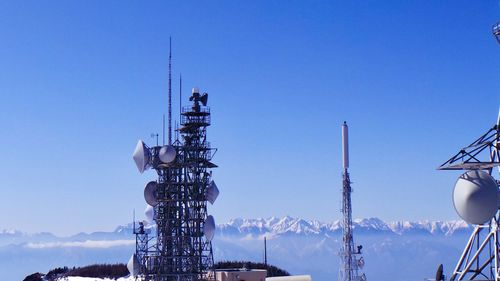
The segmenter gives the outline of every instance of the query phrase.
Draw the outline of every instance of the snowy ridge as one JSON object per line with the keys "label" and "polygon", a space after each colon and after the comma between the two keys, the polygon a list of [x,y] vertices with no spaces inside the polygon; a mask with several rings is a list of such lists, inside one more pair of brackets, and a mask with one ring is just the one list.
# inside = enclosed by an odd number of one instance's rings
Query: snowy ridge
{"label": "snowy ridge", "polygon": [[106,278],[102,279],[103,278],[84,277],[78,277],[73,276],[69,277],[65,277],[61,279],[57,279],[63,281],[132,281],[137,280],[133,277],[124,277],[116,279],[110,279]]}
{"label": "snowy ridge", "polygon": [[[327,223],[316,220],[308,220],[286,216],[281,218],[277,217],[250,219],[237,218],[217,226],[217,235],[222,236],[247,236],[258,237],[264,235],[269,237],[280,236],[322,236],[327,237],[338,236],[341,232],[341,223],[339,220]],[[373,235],[381,234],[388,235],[433,235],[448,236],[460,233],[465,233],[470,234],[472,227],[463,221],[458,220],[454,221],[421,221],[415,222],[407,221],[385,222],[377,218],[368,218],[366,219],[356,219],[353,221],[354,227],[354,231],[360,234]],[[17,244],[39,242],[58,242],[87,241],[107,241],[132,239],[133,235],[133,224],[128,224],[116,227],[114,231],[104,232],[80,233],[67,237],[58,237],[48,232],[44,232],[31,234],[15,230],[0,230],[0,246],[12,244]],[[147,228],[155,228],[152,225]],[[155,233],[154,229],[150,232]]]}
{"label": "snowy ridge", "polygon": [[[271,217],[266,219],[262,218],[252,219],[243,219],[241,218],[233,219],[226,223],[218,225],[218,234],[223,236],[238,235],[252,235],[256,236],[265,234],[280,235],[334,235],[340,233],[341,229],[341,222],[337,220],[329,223],[326,223],[315,220],[307,220],[299,218],[295,218],[288,216],[281,218]],[[377,218],[369,218],[365,219],[357,219],[353,221],[355,231],[360,233],[373,234],[379,233],[400,235],[407,234],[418,234],[441,235],[449,236],[455,233],[470,233],[472,227],[463,221],[420,221],[416,222],[406,221],[399,221],[387,223]]]}

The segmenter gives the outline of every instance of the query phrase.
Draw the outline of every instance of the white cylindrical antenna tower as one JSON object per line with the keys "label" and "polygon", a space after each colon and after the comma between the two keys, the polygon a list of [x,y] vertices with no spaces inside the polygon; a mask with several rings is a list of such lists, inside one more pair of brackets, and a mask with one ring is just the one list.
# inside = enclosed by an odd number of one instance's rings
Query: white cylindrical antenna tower
{"label": "white cylindrical antenna tower", "polygon": [[339,281],[366,281],[366,276],[360,272],[360,270],[364,263],[364,259],[360,256],[362,245],[355,247],[353,235],[352,210],[351,195],[352,191],[350,178],[348,170],[349,164],[348,141],[348,127],[345,121],[342,126],[342,132],[343,172],[342,204],[342,246],[340,251],[341,263]]}
{"label": "white cylindrical antenna tower", "polygon": [[348,127],[345,121],[344,122],[342,126],[342,146],[343,162],[343,166],[344,170],[347,170],[349,167],[349,159],[348,140]]}
{"label": "white cylindrical antenna tower", "polygon": [[172,143],[172,94],[171,89],[172,91],[171,82],[171,78],[172,68],[171,64],[172,58],[172,54],[171,49],[172,51],[171,36],[169,39],[169,47],[170,45],[169,52],[169,71],[168,92],[168,144],[171,145]]}

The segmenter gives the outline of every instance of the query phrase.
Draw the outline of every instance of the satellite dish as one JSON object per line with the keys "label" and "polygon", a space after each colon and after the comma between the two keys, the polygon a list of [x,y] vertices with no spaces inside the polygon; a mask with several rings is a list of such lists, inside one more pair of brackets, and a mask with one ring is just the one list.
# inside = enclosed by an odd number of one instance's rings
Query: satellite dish
{"label": "satellite dish", "polygon": [[151,153],[149,149],[142,140],[139,140],[136,146],[135,150],[133,154],[133,159],[140,173],[142,173],[147,169],[149,168],[149,164],[151,159]]}
{"label": "satellite dish", "polygon": [[194,101],[195,105],[194,105],[197,110],[195,111],[199,111],[199,105],[198,103],[200,102],[204,105],[202,106],[206,106],[208,101],[208,94],[206,93],[200,96],[199,89],[195,87],[195,88],[192,89],[192,95],[189,99],[190,101]]}
{"label": "satellite dish", "polygon": [[204,234],[206,237],[208,241],[211,241],[213,239],[215,232],[215,221],[213,216],[209,215],[206,219],[203,228]]}
{"label": "satellite dish", "polygon": [[358,258],[357,264],[358,262],[358,266],[361,270],[364,266],[365,264],[364,258],[362,256],[359,260]]}
{"label": "satellite dish", "polygon": [[213,205],[219,194],[220,193],[214,181],[212,180],[209,185],[206,191],[206,200],[207,200]]}
{"label": "satellite dish", "polygon": [[145,212],[146,220],[148,223],[152,223],[154,219],[154,208],[152,206],[148,205],[146,208]]}
{"label": "satellite dish", "polygon": [[133,254],[127,264],[127,268],[130,274],[134,277],[138,276],[140,273],[140,264],[138,259],[137,258],[136,254]]}
{"label": "satellite dish", "polygon": [[453,201],[455,209],[459,216],[468,223],[480,225],[489,221],[497,212],[499,205],[499,193],[498,186],[495,179],[486,172],[478,170],[473,170],[465,173],[460,176],[455,185],[453,193]]}
{"label": "satellite dish", "polygon": [[174,161],[176,157],[176,151],[174,147],[170,145],[168,145],[161,147],[161,149],[159,151],[159,157],[162,162],[166,163],[170,163]]}
{"label": "satellite dish", "polygon": [[205,93],[200,97],[200,102],[204,105],[202,106],[206,106],[208,101],[208,95],[209,94]]}
{"label": "satellite dish", "polygon": [[144,192],[144,196],[145,200],[149,205],[154,207],[155,206],[158,204],[157,195],[157,190],[158,184],[154,181],[150,181],[145,187]]}
{"label": "satellite dish", "polygon": [[444,280],[443,269],[443,264],[440,264],[440,265],[437,270],[436,273],[435,281],[440,281]]}
{"label": "satellite dish", "polygon": [[498,42],[499,44],[500,42],[500,21],[499,21],[494,24],[492,29],[493,33],[493,34]]}

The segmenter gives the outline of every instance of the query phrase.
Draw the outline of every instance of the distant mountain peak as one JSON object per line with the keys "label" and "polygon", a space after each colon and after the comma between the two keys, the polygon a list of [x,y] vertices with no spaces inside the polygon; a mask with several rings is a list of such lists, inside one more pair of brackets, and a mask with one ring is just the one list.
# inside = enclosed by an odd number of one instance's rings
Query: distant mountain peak
{"label": "distant mountain peak", "polygon": [[[266,233],[276,235],[324,235],[329,236],[341,233],[341,222],[337,220],[332,222],[322,222],[315,220],[308,220],[289,216],[285,216],[280,218],[274,217],[267,218],[247,219],[240,218],[231,220],[227,223],[220,224],[217,232],[221,235],[247,235],[258,236]],[[371,233],[392,233],[396,235],[409,234],[450,235],[457,231],[470,230],[471,226],[462,221],[405,221],[387,222],[375,217],[370,218],[356,219],[353,222],[354,232]]]}
{"label": "distant mountain peak", "polygon": [[[217,234],[223,236],[264,237],[262,236],[272,237],[296,235],[303,236],[320,236],[331,237],[340,235],[342,230],[341,223],[339,220],[328,222],[323,222],[316,220],[310,220],[288,216],[276,217],[250,219],[240,218],[232,219],[217,226]],[[458,233],[470,233],[472,227],[463,221],[459,220],[445,221],[431,221],[427,220],[417,221],[403,221],[385,222],[379,218],[371,217],[373,218],[355,219],[353,222],[354,232],[360,234],[378,234],[401,235],[411,234],[422,235],[436,235],[449,236]],[[22,243],[28,241],[57,241],[61,239],[65,241],[80,240],[119,239],[127,239],[133,237],[133,223],[117,226],[113,232],[106,232],[80,233],[65,238],[57,237],[50,233],[46,232],[28,234],[17,230],[0,230],[0,245],[15,244]],[[155,225],[150,225],[146,227],[150,232],[154,234]]]}

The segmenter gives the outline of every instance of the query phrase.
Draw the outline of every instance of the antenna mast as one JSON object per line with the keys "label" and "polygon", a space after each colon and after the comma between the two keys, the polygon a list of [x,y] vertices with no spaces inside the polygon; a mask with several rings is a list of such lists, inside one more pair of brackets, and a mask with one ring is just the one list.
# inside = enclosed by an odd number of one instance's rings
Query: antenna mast
{"label": "antenna mast", "polygon": [[267,270],[267,264],[268,266],[267,259],[267,239],[265,235],[264,238],[264,263],[266,267]]}
{"label": "antenna mast", "polygon": [[343,241],[343,245],[340,251],[341,262],[339,278],[340,281],[365,281],[367,277],[363,274],[359,275],[359,271],[364,265],[363,257],[360,256],[362,247],[360,244],[355,250],[353,235],[352,216],[351,195],[352,191],[350,179],[348,171],[349,164],[348,143],[348,127],[345,121],[342,127],[342,143],[343,165],[343,186],[342,193],[343,197],[342,206],[342,211],[343,217],[342,221]]}
{"label": "antenna mast", "polygon": [[172,46],[171,41],[172,43],[171,36],[169,41],[170,45],[169,54],[169,72],[168,93],[168,144],[171,145],[172,143],[172,99],[171,74],[171,70],[172,50]]}
{"label": "antenna mast", "polygon": [[179,87],[179,116],[182,116],[182,74],[180,74]]}

